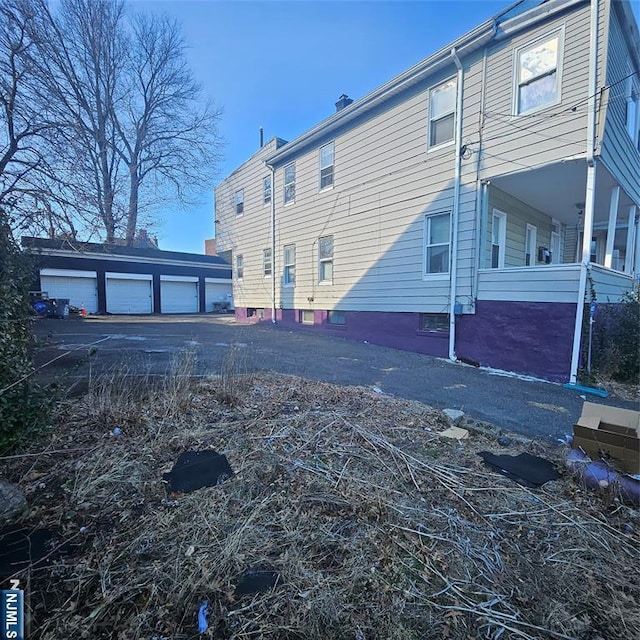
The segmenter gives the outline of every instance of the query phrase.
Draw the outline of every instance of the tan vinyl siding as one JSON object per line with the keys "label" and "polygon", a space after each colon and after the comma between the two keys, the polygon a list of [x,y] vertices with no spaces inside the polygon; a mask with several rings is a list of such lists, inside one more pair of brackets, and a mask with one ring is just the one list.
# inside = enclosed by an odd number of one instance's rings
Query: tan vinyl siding
{"label": "tan vinyl siding", "polygon": [[[219,252],[231,250],[233,254],[234,282],[234,306],[269,307],[271,298],[271,278],[265,278],[263,274],[263,250],[271,246],[271,236],[270,232],[271,214],[270,205],[263,205],[263,179],[271,173],[264,163],[265,159],[276,150],[276,138],[265,145],[246,162],[215,188],[216,215],[216,239]],[[244,193],[244,210],[241,216],[236,216],[235,201],[235,194],[241,188]],[[235,272],[235,259],[236,255],[242,255],[244,262],[244,277],[239,281]],[[276,254],[276,264],[280,267]]]}
{"label": "tan vinyl siding", "polygon": [[[487,78],[485,112],[486,116],[483,134],[484,157],[483,162],[483,174],[489,176],[536,167],[567,157],[585,153],[587,114],[585,105],[588,94],[588,68],[590,20],[589,4],[585,3],[509,39],[498,43],[490,49],[487,62]],[[560,89],[561,101],[539,111],[514,117],[513,97],[514,93],[516,51],[533,43],[536,39],[559,31],[562,35]],[[579,103],[581,107],[572,112],[571,107]]]}
{"label": "tan vinyl siding", "polygon": [[621,187],[640,206],[640,153],[631,140],[626,127],[626,93],[627,83],[624,79],[630,72],[638,74],[640,70],[638,60],[634,58],[624,37],[617,2],[612,2],[609,17],[609,29],[606,84],[610,87],[603,95],[604,107],[606,113],[602,146],[602,160],[612,174],[615,175]]}
{"label": "tan vinyl siding", "polygon": [[[538,247],[550,247],[551,241],[552,221],[550,217],[492,186],[489,190],[489,212],[484,255],[482,262],[483,268],[489,268],[491,257],[491,236],[492,214],[494,207],[507,215],[506,236],[505,267],[525,266],[525,240],[527,223],[536,227],[536,255]],[[534,258],[534,264],[537,264],[537,254]]]}

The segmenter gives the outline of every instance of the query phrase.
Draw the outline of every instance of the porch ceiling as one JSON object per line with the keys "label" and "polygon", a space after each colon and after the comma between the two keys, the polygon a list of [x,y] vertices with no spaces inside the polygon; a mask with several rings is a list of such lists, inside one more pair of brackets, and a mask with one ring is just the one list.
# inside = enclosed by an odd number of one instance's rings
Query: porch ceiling
{"label": "porch ceiling", "polygon": [[[537,169],[524,170],[491,178],[491,184],[540,211],[566,224],[576,224],[578,220],[578,204],[583,209],[585,200],[587,168],[585,158],[579,158],[548,165]],[[617,183],[603,165],[599,163],[596,172],[595,207],[594,224],[608,222],[611,188]],[[632,200],[621,190],[618,211],[618,222],[625,220]]]}

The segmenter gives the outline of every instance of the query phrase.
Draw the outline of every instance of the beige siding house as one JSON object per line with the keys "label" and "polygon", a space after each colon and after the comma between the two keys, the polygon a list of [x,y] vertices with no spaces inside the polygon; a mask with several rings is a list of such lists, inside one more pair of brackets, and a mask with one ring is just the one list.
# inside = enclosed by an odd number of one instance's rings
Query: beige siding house
{"label": "beige siding house", "polygon": [[230,252],[234,270],[234,299],[238,321],[269,320],[382,344],[560,380],[575,380],[579,363],[584,304],[593,289],[599,303],[618,303],[640,271],[640,144],[640,38],[628,2],[605,0],[542,0],[532,8],[511,7],[356,102],[341,95],[333,115],[288,144],[275,137],[216,188],[216,236],[219,252]]}

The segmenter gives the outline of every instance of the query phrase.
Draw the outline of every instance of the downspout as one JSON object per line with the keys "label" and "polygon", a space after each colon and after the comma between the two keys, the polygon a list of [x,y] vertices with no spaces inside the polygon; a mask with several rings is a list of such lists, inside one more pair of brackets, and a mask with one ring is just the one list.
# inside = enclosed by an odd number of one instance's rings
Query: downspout
{"label": "downspout", "polygon": [[271,172],[271,229],[272,273],[272,299],[271,320],[274,325],[276,322],[276,214],[275,197],[276,193],[275,184],[275,168],[271,165],[267,164],[267,166]]}
{"label": "downspout", "polygon": [[450,300],[449,323],[449,359],[457,361],[455,350],[455,340],[456,318],[455,314],[457,283],[457,270],[458,228],[460,192],[461,168],[462,124],[463,90],[463,68],[454,46],[451,51],[451,56],[457,68],[457,93],[456,116],[455,149],[455,165],[452,219],[451,263],[450,276]]}
{"label": "downspout", "polygon": [[584,311],[584,303],[590,259],[590,249],[593,226],[595,198],[596,158],[594,154],[595,144],[596,99],[597,85],[597,72],[598,20],[599,0],[591,0],[590,48],[588,97],[587,132],[587,172],[582,252],[576,314],[574,332],[570,376],[570,384],[576,385],[579,365]]}

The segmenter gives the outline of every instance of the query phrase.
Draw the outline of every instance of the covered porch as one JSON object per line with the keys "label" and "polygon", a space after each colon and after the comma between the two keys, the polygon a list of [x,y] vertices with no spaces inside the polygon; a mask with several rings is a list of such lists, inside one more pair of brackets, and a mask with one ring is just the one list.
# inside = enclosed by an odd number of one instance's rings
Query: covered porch
{"label": "covered porch", "polygon": [[457,342],[461,353],[481,362],[495,362],[498,368],[535,373],[554,380],[576,382],[580,361],[584,306],[594,292],[597,303],[618,303],[633,288],[634,278],[640,274],[640,236],[637,207],[602,163],[588,169],[584,156],[533,169],[520,170],[482,180],[481,208],[474,315],[460,318]]}
{"label": "covered porch", "polygon": [[587,192],[588,172],[585,158],[577,158],[530,170],[519,171],[495,177],[483,183],[483,214],[480,248],[477,299],[494,299],[549,302],[578,302],[580,265],[588,265],[597,300],[603,302],[617,302],[633,285],[633,278],[640,273],[640,254],[639,209],[601,163],[593,170],[591,194]]}

